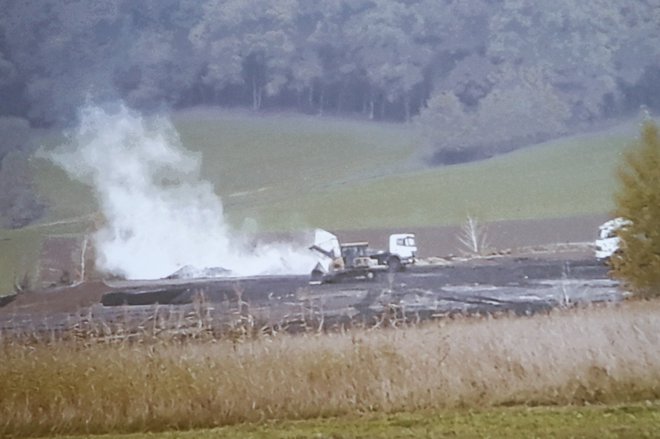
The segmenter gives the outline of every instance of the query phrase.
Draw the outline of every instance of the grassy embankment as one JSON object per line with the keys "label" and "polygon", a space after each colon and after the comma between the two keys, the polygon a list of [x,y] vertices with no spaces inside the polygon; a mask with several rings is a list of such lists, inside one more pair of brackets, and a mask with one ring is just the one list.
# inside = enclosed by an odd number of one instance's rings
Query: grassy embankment
{"label": "grassy embankment", "polygon": [[[340,418],[332,418],[297,421],[282,421],[263,423],[252,423],[208,429],[154,433],[113,434],[103,435],[99,439],[217,439],[229,438],[250,439],[300,439],[304,438],[363,439],[437,438],[460,437],[499,438],[508,439],[538,437],[565,438],[656,438],[660,423],[660,405],[657,401],[608,406],[594,405],[567,407],[521,407],[440,411],[424,410],[408,413],[352,415]],[[58,436],[58,439],[77,439],[81,436]]]}
{"label": "grassy embankment", "polygon": [[[484,221],[506,219],[548,218],[607,212],[611,208],[612,174],[621,150],[629,140],[629,136],[610,132],[554,141],[485,161],[443,168],[426,168],[419,159],[418,141],[412,127],[299,116],[254,117],[220,112],[188,112],[174,118],[185,147],[203,154],[202,176],[212,182],[223,200],[228,220],[240,227],[246,218],[254,219],[262,231],[320,227],[332,230],[365,228],[429,226],[461,223],[469,211]],[[81,184],[71,182],[62,171],[42,160],[33,163],[38,190],[50,206],[46,224],[73,218],[73,223],[66,225],[28,227],[17,231],[0,230],[0,295],[10,292],[16,279],[28,273],[34,278],[41,238],[49,234],[80,233],[90,224],[87,215],[97,210],[91,192]],[[45,144],[58,144],[57,136],[46,136]]]}
{"label": "grassy embankment", "polygon": [[[289,431],[304,436],[318,430],[339,437],[388,435],[403,428],[415,432],[469,432],[468,428],[494,428],[485,434],[502,437],[512,431],[567,432],[580,436],[589,427],[605,432],[653,432],[660,424],[660,362],[660,302],[635,302],[601,308],[577,309],[528,318],[511,318],[455,320],[390,330],[354,330],[344,333],[262,336],[243,340],[208,339],[184,343],[146,338],[142,342],[51,341],[29,344],[1,339],[0,386],[0,436],[118,433],[200,429],[235,425],[217,432],[237,435]],[[601,404],[605,407],[572,409],[547,406]],[[630,408],[616,409],[619,403]]]}

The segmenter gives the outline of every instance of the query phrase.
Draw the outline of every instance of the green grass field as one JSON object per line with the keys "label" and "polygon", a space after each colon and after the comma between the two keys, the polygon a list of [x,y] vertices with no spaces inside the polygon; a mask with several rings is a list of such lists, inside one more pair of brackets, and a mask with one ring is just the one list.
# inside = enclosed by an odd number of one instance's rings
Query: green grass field
{"label": "green grass field", "polygon": [[469,212],[487,221],[497,220],[564,217],[585,214],[603,214],[612,209],[612,193],[615,186],[614,172],[622,149],[632,140],[629,135],[609,132],[557,140],[480,162],[448,167],[428,168],[420,159],[420,142],[413,127],[287,116],[255,119],[235,116],[219,120],[187,116],[176,120],[184,145],[203,154],[203,175],[213,182],[224,203],[227,215],[236,226],[246,218],[255,219],[261,230],[285,230],[314,227],[321,227],[333,230],[387,227],[429,226],[461,223]]}
{"label": "green grass field", "polygon": [[[581,141],[560,141],[523,150],[481,162],[441,168],[434,168],[373,178],[315,190],[278,204],[266,206],[260,213],[261,218],[276,218],[278,227],[287,227],[286,212],[304,212],[306,223],[323,225],[332,229],[348,229],[382,227],[447,225],[462,223],[469,212],[485,221],[565,217],[589,214],[602,214],[612,209],[612,194],[615,187],[614,174],[621,150],[628,140],[624,138],[598,137]],[[332,215],[332,212],[357,212],[356,215]]]}
{"label": "green grass field", "polygon": [[[604,405],[571,407],[518,407],[483,410],[441,411],[418,411],[410,413],[379,414],[310,420],[247,424],[210,429],[157,433],[147,433],[97,436],[100,439],[212,439],[229,438],[256,439],[331,438],[335,439],[364,438],[443,438],[448,437],[513,438],[548,437],[557,438],[615,438],[624,437],[647,438],[656,437],[660,424],[660,403],[651,401],[644,403],[608,406]],[[56,436],[60,439],[75,439],[81,436]]]}
{"label": "green grass field", "polygon": [[[256,219],[261,230],[294,229],[319,226],[332,228],[341,223],[338,219],[349,214],[342,199],[317,211],[317,206],[307,206],[300,203],[310,195],[321,192],[340,193],[344,187],[355,187],[356,182],[371,180],[380,176],[396,175],[411,165],[417,142],[415,133],[410,127],[295,116],[277,116],[257,118],[242,116],[226,116],[221,118],[180,116],[175,121],[185,147],[202,153],[203,159],[202,175],[214,184],[217,192],[222,197],[226,213],[234,225],[241,225],[246,218]],[[368,212],[357,212],[356,217],[368,218]],[[320,217],[325,219],[319,223],[314,222]],[[314,210],[300,210],[308,207]]]}
{"label": "green grass field", "polygon": [[[586,214],[604,214],[612,208],[612,194],[615,184],[614,173],[621,151],[632,140],[631,129],[605,132],[558,140],[520,150],[488,160],[449,167],[427,167],[422,160],[421,143],[413,126],[398,124],[384,124],[295,115],[260,116],[211,110],[199,110],[176,114],[173,119],[185,147],[202,155],[202,177],[211,182],[222,199],[227,218],[234,226],[267,231],[278,231],[320,227],[332,230],[446,225],[461,223],[468,213],[478,216],[482,221],[564,217]],[[92,192],[83,184],[71,181],[62,170],[42,159],[32,159],[37,190],[50,207],[40,226],[14,231],[0,230],[0,294],[8,292],[16,278],[34,272],[41,237],[59,231],[48,224],[70,221],[66,232],[82,231],[90,226],[89,215],[98,210]],[[46,149],[62,141],[60,134],[39,134]]]}
{"label": "green grass field", "polygon": [[[304,228],[352,229],[382,227],[429,226],[461,223],[469,211],[484,220],[498,220],[563,217],[608,212],[612,207],[612,193],[615,186],[614,172],[622,150],[632,140],[630,135],[608,132],[561,139],[527,148],[484,161],[446,167],[427,167],[421,159],[420,141],[413,127],[399,124],[382,124],[290,115],[257,117],[223,112],[194,112],[177,115],[174,120],[184,146],[202,156],[202,177],[211,182],[223,200],[226,216],[238,227],[247,218],[256,220],[260,230],[284,230]],[[34,166],[40,191],[51,205],[48,221],[80,216],[95,211],[93,196],[83,185],[69,181],[64,172],[41,160],[36,160]]]}
{"label": "green grass field", "polygon": [[[257,221],[261,230],[282,230],[306,227],[322,227],[330,229],[353,229],[389,226],[428,226],[460,223],[469,211],[484,220],[548,218],[608,212],[612,207],[612,192],[615,185],[614,172],[622,150],[632,139],[629,135],[609,132],[562,139],[523,149],[488,160],[449,167],[427,167],[420,158],[420,142],[413,127],[399,124],[382,124],[290,115],[259,117],[221,112],[196,112],[177,115],[174,120],[184,146],[202,156],[202,177],[211,182],[222,199],[227,217],[238,227],[247,217]],[[96,211],[93,196],[82,184],[71,182],[63,172],[43,160],[35,160],[34,167],[40,193],[48,200],[51,207],[47,222],[80,216]]]}

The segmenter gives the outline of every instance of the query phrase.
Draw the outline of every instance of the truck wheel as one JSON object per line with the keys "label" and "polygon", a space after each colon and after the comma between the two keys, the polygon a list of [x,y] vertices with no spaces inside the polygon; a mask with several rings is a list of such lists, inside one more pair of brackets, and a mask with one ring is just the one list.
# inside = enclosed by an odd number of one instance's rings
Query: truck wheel
{"label": "truck wheel", "polygon": [[390,272],[398,272],[402,271],[403,267],[399,258],[395,256],[391,256],[387,261],[387,264]]}

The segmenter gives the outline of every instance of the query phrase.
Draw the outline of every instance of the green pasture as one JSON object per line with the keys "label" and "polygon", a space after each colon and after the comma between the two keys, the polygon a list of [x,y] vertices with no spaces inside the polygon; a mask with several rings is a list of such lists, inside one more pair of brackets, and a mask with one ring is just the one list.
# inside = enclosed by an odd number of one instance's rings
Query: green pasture
{"label": "green pasture", "polygon": [[[478,162],[444,167],[428,167],[422,159],[420,141],[414,127],[401,124],[384,124],[290,115],[258,117],[224,112],[182,113],[173,119],[184,147],[199,154],[202,161],[202,178],[211,182],[222,199],[226,215],[238,227],[246,218],[256,220],[262,231],[319,227],[338,229],[445,225],[461,223],[468,212],[485,220],[548,218],[605,213],[611,210],[616,168],[623,148],[631,141],[631,135],[611,131],[556,140]],[[91,192],[80,183],[71,182],[64,172],[39,159],[34,164],[39,190],[51,207],[47,222],[82,216],[96,210]]]}
{"label": "green pasture", "polygon": [[[481,221],[561,217],[608,212],[612,207],[612,193],[615,186],[614,172],[622,150],[632,139],[629,129],[598,133],[548,142],[484,161],[446,167],[429,167],[423,160],[421,142],[413,126],[295,115],[256,116],[252,114],[202,110],[176,114],[173,119],[185,148],[200,154],[203,178],[211,182],[222,199],[227,219],[237,228],[249,224],[251,229],[274,231],[321,227],[332,230],[389,227],[406,227],[456,224],[462,222],[468,213],[479,217]],[[32,162],[37,190],[50,207],[41,225],[13,231],[0,230],[0,294],[8,292],[16,278],[34,272],[41,236],[57,232],[53,227],[65,220],[68,233],[90,229],[89,215],[98,211],[91,189],[80,183],[71,181],[64,172],[43,159],[33,158]],[[63,141],[60,135],[39,133],[42,145],[47,149]]]}
{"label": "green pasture", "polygon": [[0,297],[10,293],[16,284],[23,281],[25,274],[32,278],[36,277],[36,262],[38,258],[42,234],[35,230],[6,230],[0,229]]}
{"label": "green pasture", "polygon": [[[257,424],[243,424],[212,429],[155,433],[146,433],[93,436],[101,439],[178,439],[243,438],[247,439],[276,438],[286,439],[301,438],[391,438],[443,438],[448,437],[511,438],[548,437],[557,438],[582,438],[655,437],[660,429],[660,411],[657,401],[624,405],[569,407],[518,407],[439,412],[421,410],[409,413],[383,414],[369,414],[313,420],[268,422]],[[72,439],[78,436],[67,436],[66,439]]]}
{"label": "green pasture", "polygon": [[528,148],[480,162],[444,167],[430,168],[353,181],[309,191],[301,196],[255,209],[251,213],[260,216],[260,223],[270,218],[269,225],[284,228],[293,221],[286,213],[297,212],[304,219],[299,223],[334,229],[353,229],[379,227],[424,226],[459,224],[471,213],[484,221],[567,217],[580,215],[608,213],[613,207],[613,194],[616,184],[615,172],[623,149],[630,141],[630,136],[595,136],[588,138],[561,140]]}
{"label": "green pasture", "polygon": [[236,116],[187,116],[175,120],[185,147],[201,152],[203,159],[203,176],[212,182],[223,201],[227,217],[238,227],[247,219],[256,221],[260,230],[270,231],[320,227],[335,230],[386,227],[429,226],[461,223],[469,212],[486,221],[514,219],[549,218],[606,213],[611,210],[616,168],[622,150],[632,138],[628,130],[618,130],[562,139],[534,146],[488,160],[449,167],[429,167],[422,160],[421,143],[413,127],[296,116],[279,116],[256,118]]}
{"label": "green pasture", "polygon": [[243,117],[235,115],[215,118],[211,116],[182,116],[174,120],[186,148],[202,153],[202,176],[214,184],[216,191],[222,198],[226,214],[233,225],[240,226],[245,219],[257,219],[261,230],[293,229],[318,226],[308,221],[319,214],[327,217],[324,225],[345,214],[343,203],[316,211],[293,210],[288,206],[303,207],[299,203],[309,195],[321,191],[337,191],[346,185],[352,186],[357,182],[399,173],[415,165],[413,157],[419,142],[413,129],[403,126],[297,116]]}
{"label": "green pasture", "polygon": [[35,287],[38,274],[39,266],[38,262],[43,238],[48,235],[68,235],[82,233],[87,225],[90,224],[89,219],[80,218],[67,221],[39,224],[15,230],[0,229],[0,296],[10,294],[17,283],[21,283],[27,280],[29,289]]}

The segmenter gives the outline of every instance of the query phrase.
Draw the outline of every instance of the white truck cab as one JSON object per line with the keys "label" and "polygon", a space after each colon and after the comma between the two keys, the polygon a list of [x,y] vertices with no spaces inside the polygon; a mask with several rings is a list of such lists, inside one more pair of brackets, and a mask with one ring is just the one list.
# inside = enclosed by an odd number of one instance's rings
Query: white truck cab
{"label": "white truck cab", "polygon": [[389,253],[394,256],[398,257],[403,265],[415,262],[417,248],[414,234],[410,233],[402,233],[400,234],[392,234],[389,238]]}

